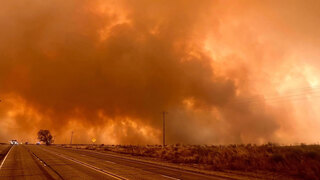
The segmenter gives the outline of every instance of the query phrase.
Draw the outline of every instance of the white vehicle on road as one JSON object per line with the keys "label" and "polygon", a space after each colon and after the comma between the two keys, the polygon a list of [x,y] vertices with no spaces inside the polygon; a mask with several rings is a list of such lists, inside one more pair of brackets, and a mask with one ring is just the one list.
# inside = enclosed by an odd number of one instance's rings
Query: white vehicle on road
{"label": "white vehicle on road", "polygon": [[10,143],[12,145],[18,145],[19,144],[17,140],[11,140]]}

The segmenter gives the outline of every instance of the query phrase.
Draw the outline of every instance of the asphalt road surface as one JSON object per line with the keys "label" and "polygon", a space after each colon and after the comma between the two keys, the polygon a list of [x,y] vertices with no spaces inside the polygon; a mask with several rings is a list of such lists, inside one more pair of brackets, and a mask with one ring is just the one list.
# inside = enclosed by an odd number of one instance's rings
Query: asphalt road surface
{"label": "asphalt road surface", "polygon": [[155,180],[159,179],[176,180],[182,179],[191,180],[200,180],[207,179],[211,180],[224,179],[233,179],[225,176],[223,177],[219,175],[206,175],[179,169],[172,167],[164,166],[160,164],[147,162],[108,153],[103,153],[92,151],[61,148],[53,146],[31,145],[14,145],[2,160],[0,168],[0,179],[28,179],[32,180],[43,179],[114,179],[122,180],[127,179],[146,179]]}

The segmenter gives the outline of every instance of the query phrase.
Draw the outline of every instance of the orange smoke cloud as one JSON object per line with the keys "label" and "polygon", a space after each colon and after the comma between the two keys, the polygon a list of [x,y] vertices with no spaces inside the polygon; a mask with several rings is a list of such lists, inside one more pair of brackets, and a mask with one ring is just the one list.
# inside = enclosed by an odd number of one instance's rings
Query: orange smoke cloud
{"label": "orange smoke cloud", "polygon": [[[318,53],[316,49],[320,41],[316,34],[319,29],[319,3],[311,1],[290,3],[245,1],[230,2],[220,1],[143,1],[103,1],[99,0],[83,1],[41,1],[23,2],[14,0],[4,2],[0,9],[0,55],[0,94],[3,101],[0,105],[1,130],[0,140],[5,141],[12,138],[34,141],[37,130],[45,128],[52,130],[57,143],[68,143],[70,132],[74,131],[74,143],[88,143],[92,137],[96,137],[99,143],[116,143],[135,144],[160,143],[162,126],[161,111],[169,111],[167,125],[168,143],[264,143],[270,141],[285,143],[302,142],[317,142],[316,137],[320,134],[315,130],[320,127],[319,115],[313,107],[318,103],[310,100],[309,94],[303,94],[302,101],[295,101],[291,98],[286,98],[289,90],[304,87],[311,89],[318,85]],[[266,96],[285,97],[286,102],[272,103]]]}

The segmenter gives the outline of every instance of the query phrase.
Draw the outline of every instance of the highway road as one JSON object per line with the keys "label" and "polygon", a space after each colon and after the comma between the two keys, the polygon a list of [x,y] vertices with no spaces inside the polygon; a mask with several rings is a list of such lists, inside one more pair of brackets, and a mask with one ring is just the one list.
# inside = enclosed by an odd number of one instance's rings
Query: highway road
{"label": "highway road", "polygon": [[176,180],[182,179],[191,180],[201,180],[206,179],[210,180],[229,179],[234,179],[226,176],[216,175],[206,175],[171,167],[160,165],[162,164],[148,162],[109,153],[103,153],[92,151],[67,148],[62,148],[54,146],[34,145],[13,145],[9,151],[3,159],[0,168],[0,179],[30,179],[34,180],[41,179],[114,179],[122,180],[127,179],[138,179],[155,180],[159,179]]}

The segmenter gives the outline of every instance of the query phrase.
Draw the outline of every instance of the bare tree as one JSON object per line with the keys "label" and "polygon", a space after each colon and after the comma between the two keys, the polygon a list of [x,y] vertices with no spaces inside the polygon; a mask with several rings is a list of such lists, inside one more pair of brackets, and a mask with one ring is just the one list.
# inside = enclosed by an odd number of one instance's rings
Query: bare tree
{"label": "bare tree", "polygon": [[41,141],[45,143],[47,145],[49,145],[53,143],[54,142],[53,137],[50,132],[49,130],[39,130],[38,134],[38,138],[40,142]]}

